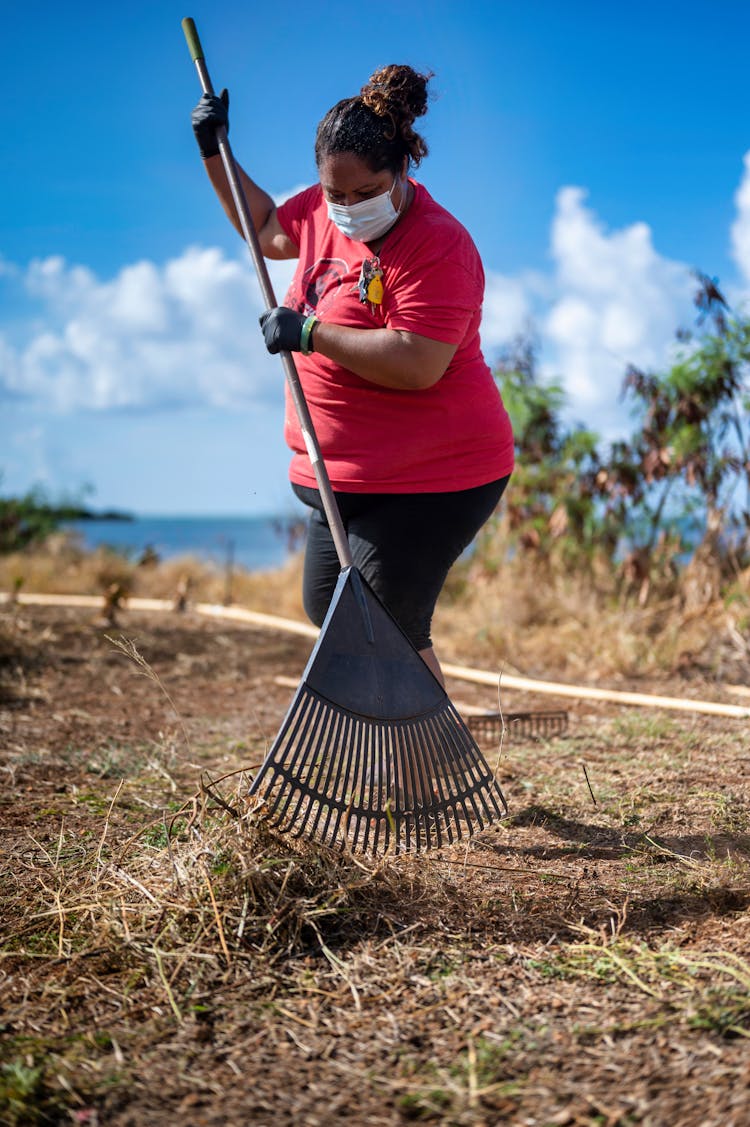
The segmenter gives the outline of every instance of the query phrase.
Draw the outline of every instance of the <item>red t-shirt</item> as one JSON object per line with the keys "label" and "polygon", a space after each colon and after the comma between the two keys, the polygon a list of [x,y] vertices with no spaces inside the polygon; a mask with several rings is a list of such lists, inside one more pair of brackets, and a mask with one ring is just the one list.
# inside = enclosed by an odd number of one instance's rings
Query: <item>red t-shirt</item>
{"label": "red t-shirt", "polygon": [[[296,271],[284,304],[306,314],[315,312],[321,321],[358,328],[389,328],[403,330],[459,346],[446,372],[434,386],[420,390],[397,390],[379,387],[318,353],[294,356],[331,483],[337,491],[398,493],[454,491],[484,485],[513,471],[513,438],[511,425],[493,376],[481,353],[479,330],[485,276],[476,247],[464,227],[432,198],[424,187],[412,181],[415,192],[410,208],[387,237],[379,255],[384,291],[381,305],[360,302],[358,286],[363,259],[373,257],[365,244],[344,236],[327,216],[327,206],[320,185],[307,189],[281,205],[277,212],[283,230],[301,250]],[[297,484],[315,487],[316,480],[287,388],[285,438],[293,453],[289,477]]]}

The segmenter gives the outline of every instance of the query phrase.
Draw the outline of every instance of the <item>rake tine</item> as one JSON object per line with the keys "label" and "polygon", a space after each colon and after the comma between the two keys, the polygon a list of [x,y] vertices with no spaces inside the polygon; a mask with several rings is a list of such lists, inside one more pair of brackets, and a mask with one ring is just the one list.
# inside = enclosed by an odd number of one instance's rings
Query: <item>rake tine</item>
{"label": "rake tine", "polygon": [[364,723],[360,723],[358,727],[358,737],[354,749],[354,754],[346,780],[345,792],[343,796],[346,806],[346,811],[344,825],[344,834],[351,842],[353,833],[355,843],[359,825],[358,804],[360,799],[359,788],[359,782],[363,764],[366,764],[366,748],[368,736],[368,726]]}
{"label": "rake tine", "polygon": [[[477,794],[481,800],[487,820],[491,821],[494,816],[500,817],[502,816],[497,800],[498,786],[488,766],[483,759],[471,736],[469,730],[458,713],[453,709],[455,719],[465,737],[463,745],[464,749],[468,748],[469,758],[474,775],[477,781]],[[503,806],[505,802],[503,797]]]}
{"label": "rake tine", "polygon": [[353,828],[353,843],[356,847],[361,821],[362,798],[367,768],[369,746],[371,730],[369,725],[361,724],[361,737],[357,744],[355,760],[348,790],[350,796],[349,815],[349,826]]}
{"label": "rake tine", "polygon": [[394,733],[386,726],[386,740],[381,752],[380,762],[381,780],[381,801],[383,801],[383,811],[376,830],[376,849],[381,829],[383,830],[384,842],[383,848],[386,852],[389,848],[392,836],[394,840],[394,845],[397,845],[397,838],[393,796],[395,761],[396,752],[394,744]]}
{"label": "rake tine", "polygon": [[[335,754],[332,750],[337,745],[339,730],[343,724],[343,716],[339,713],[327,710],[327,732],[318,741],[317,760],[306,780],[307,790],[307,803],[300,826],[294,833],[295,838],[301,836],[304,832],[313,814],[321,809],[320,797],[326,793],[325,784],[321,787],[321,781],[324,774],[330,774],[331,764]],[[290,824],[294,823],[296,817],[296,813],[290,817]],[[300,789],[300,802],[306,796]]]}
{"label": "rake tine", "polygon": [[391,730],[384,724],[384,737],[379,750],[378,768],[380,785],[379,790],[379,809],[375,827],[375,838],[372,849],[377,852],[382,831],[384,841],[383,848],[387,851],[391,836],[391,820],[393,816],[391,792],[392,784],[393,742]]}
{"label": "rake tine", "polygon": [[[453,792],[452,799],[452,805],[455,815],[457,831],[459,840],[464,837],[464,824],[471,826],[472,820],[466,805],[466,799],[464,793],[466,786],[466,779],[458,774],[459,759],[455,753],[457,749],[452,737],[452,731],[436,718],[429,723],[430,738],[436,742],[438,746],[445,749],[444,758]],[[463,823],[459,815],[459,809],[463,812]]]}
{"label": "rake tine", "polygon": [[341,745],[342,732],[346,725],[346,716],[326,705],[326,714],[327,720],[326,727],[320,742],[319,756],[314,777],[312,775],[307,779],[308,799],[308,808],[311,812],[316,807],[320,808],[320,803],[329,793],[327,781],[331,774],[338,759],[338,749]]}
{"label": "rake tine", "polygon": [[430,778],[430,805],[428,817],[432,819],[434,833],[437,840],[437,847],[441,848],[443,844],[444,830],[450,844],[451,837],[447,829],[443,791],[440,776],[440,764],[438,750],[429,738],[424,741],[425,747],[425,757],[429,768]]}
{"label": "rake tine", "polygon": [[325,839],[332,808],[329,803],[324,802],[324,797],[332,794],[331,781],[336,764],[341,758],[340,748],[346,745],[348,731],[351,726],[351,718],[348,714],[338,713],[337,717],[339,722],[336,738],[337,747],[332,748],[325,763],[325,777],[319,789],[320,797],[315,805],[314,815],[310,830],[310,834],[316,834],[324,809],[328,809],[328,815],[321,836]]}
{"label": "rake tine", "polygon": [[[322,837],[323,841],[327,841],[328,825],[333,814],[336,793],[335,774],[337,767],[341,766],[341,754],[338,749],[346,744],[346,733],[351,724],[351,718],[344,713],[337,713],[338,725],[332,738],[336,740],[336,747],[329,748],[321,763],[321,775],[325,769],[325,777],[319,789],[318,794],[310,804],[312,811],[312,824],[310,828],[310,833]],[[323,827],[318,831],[320,820],[325,815]]]}
{"label": "rake tine", "polygon": [[371,832],[373,837],[372,850],[376,854],[380,831],[383,766],[382,762],[384,741],[387,740],[387,730],[382,725],[378,725],[374,753],[371,759],[371,768],[368,782],[369,790],[367,804],[368,808],[364,846],[366,852]]}
{"label": "rake tine", "polygon": [[[259,788],[262,777],[270,771],[272,776],[272,782],[267,796],[276,785],[275,800],[268,812],[269,821],[275,815],[283,796],[283,768],[280,763],[285,760],[290,746],[303,747],[299,735],[300,731],[304,733],[308,730],[312,721],[311,713],[316,704],[302,689],[298,689],[293,702],[282,726],[251,789],[251,793]],[[283,817],[283,809],[279,815],[279,819]],[[279,822],[271,822],[275,826]]]}
{"label": "rake tine", "polygon": [[[442,770],[442,765],[440,761],[440,747],[435,745],[431,738],[427,738],[427,750],[431,763],[432,773],[433,793],[437,794],[438,800],[435,823],[439,849],[442,845],[442,829],[445,830],[449,845],[453,840],[452,829],[446,815],[448,806],[446,793],[443,785]],[[444,824],[441,828],[441,819]]]}
{"label": "rake tine", "polygon": [[[426,789],[426,798],[423,802],[425,829],[427,848],[430,848],[430,818],[436,814],[434,799],[434,787],[438,786],[439,764],[435,762],[434,751],[430,738],[430,727],[425,725],[421,740],[417,739],[418,732],[415,726],[409,732],[412,745],[412,754],[422,766],[423,772],[427,774],[426,787],[423,781],[423,794]],[[442,845],[442,831],[439,818],[434,816],[435,835],[438,840],[438,846]]]}
{"label": "rake tine", "polygon": [[374,765],[377,760],[380,741],[380,724],[373,724],[369,726],[364,768],[361,782],[358,831],[362,836],[362,850],[366,853],[371,830],[371,814],[373,809],[374,779]]}
{"label": "rake tine", "polygon": [[[352,723],[351,717],[347,714],[341,714],[341,725],[338,740],[338,747],[332,749],[327,761],[325,777],[311,827],[311,833],[319,836],[324,841],[328,841],[328,831],[338,794],[338,782],[342,761],[342,755],[340,748],[348,745],[349,739],[348,733]],[[319,830],[320,822],[324,815],[323,823]]]}
{"label": "rake tine", "polygon": [[348,768],[358,736],[359,721],[349,716],[346,728],[346,751],[335,758],[335,771],[332,784],[327,793],[329,797],[328,810],[324,827],[324,839],[331,844],[335,843],[339,822],[346,805],[346,780]]}
{"label": "rake tine", "polygon": [[[429,727],[428,736],[440,768],[439,783],[445,796],[446,825],[450,840],[453,840],[454,826],[457,840],[461,840],[464,835],[465,823],[471,824],[463,799],[463,793],[467,784],[466,777],[458,773],[455,753],[450,741],[443,738],[441,725],[437,719]],[[450,738],[450,729],[447,734]]]}
{"label": "rake tine", "polygon": [[[370,829],[369,824],[369,808],[368,793],[372,787],[372,768],[373,742],[375,738],[375,733],[372,726],[367,730],[363,770],[361,776],[358,780],[358,785],[355,795],[357,803],[356,812],[356,820],[352,848],[357,847],[361,836],[361,851],[366,853]],[[368,762],[370,766],[368,771]]]}
{"label": "rake tine", "polygon": [[332,844],[337,840],[343,815],[348,812],[349,781],[351,773],[351,765],[359,753],[363,725],[358,719],[354,726],[353,737],[348,746],[344,762],[337,777],[335,793],[337,799],[333,825],[330,832],[330,840]]}
{"label": "rake tine", "polygon": [[410,853],[413,826],[411,820],[407,817],[404,802],[404,795],[408,788],[407,763],[401,729],[395,729],[398,735],[394,760],[394,804],[396,812],[396,848],[400,851],[402,834],[406,837],[406,851]]}
{"label": "rake tine", "polygon": [[357,846],[361,835],[362,839],[361,849],[366,852],[366,842],[369,835],[369,810],[367,798],[368,789],[371,785],[373,742],[375,738],[375,730],[373,724],[363,725],[363,738],[361,742],[361,749],[362,753],[361,762],[357,764],[352,788],[354,816],[355,814],[353,845]]}
{"label": "rake tine", "polygon": [[426,739],[433,766],[433,794],[436,800],[435,805],[436,823],[438,827],[438,845],[442,844],[442,836],[447,837],[449,846],[453,841],[453,828],[450,821],[450,794],[443,766],[440,744],[436,744],[429,734]]}
{"label": "rake tine", "polygon": [[[280,827],[294,794],[293,788],[297,777],[297,763],[304,756],[307,735],[310,730],[315,731],[315,725],[321,710],[320,701],[305,692],[300,691],[295,702],[301,705],[298,722],[294,724],[293,730],[285,741],[285,754],[280,762],[275,760],[273,767],[278,783],[274,805],[269,813],[269,819],[275,816],[274,827]],[[286,760],[290,747],[294,748],[291,760]],[[274,748],[281,745],[279,739],[270,753],[273,754]]]}
{"label": "rake tine", "polygon": [[[401,851],[401,843],[404,830],[402,823],[403,812],[401,797],[403,789],[401,783],[403,772],[401,757],[401,747],[400,730],[397,728],[391,731],[391,758],[389,766],[389,796],[393,818],[394,847],[397,853]],[[407,827],[407,838],[409,836]]]}
{"label": "rake tine", "polygon": [[377,807],[374,831],[373,851],[377,852],[382,833],[385,840],[384,848],[387,849],[390,830],[388,815],[391,791],[391,784],[392,742],[390,728],[386,725],[382,725],[382,737],[379,744],[377,761],[378,781],[376,792]]}
{"label": "rake tine", "polygon": [[431,741],[423,741],[422,755],[428,776],[429,792],[429,802],[426,806],[424,814],[426,825],[428,829],[428,843],[430,829],[434,832],[437,848],[442,848],[443,838],[441,824],[440,800],[438,796],[438,774]]}
{"label": "rake tine", "polygon": [[362,848],[367,852],[371,835],[373,839],[373,850],[375,849],[378,836],[378,828],[380,824],[380,763],[382,755],[383,725],[373,726],[370,741],[370,769],[364,786],[368,796],[365,796],[363,821],[364,825],[364,839]]}
{"label": "rake tine", "polygon": [[449,843],[453,842],[454,834],[451,816],[455,822],[458,840],[462,835],[461,822],[456,808],[454,779],[450,771],[450,762],[440,741],[435,739],[433,731],[430,727],[427,732],[427,737],[437,762],[436,780],[444,813],[445,827]]}
{"label": "rake tine", "polygon": [[[481,769],[481,762],[473,745],[473,741],[458,712],[451,705],[450,712],[451,725],[448,725],[448,716],[443,717],[443,721],[452,738],[457,754],[454,758],[458,758],[464,768],[468,767],[474,782],[479,785],[484,782],[485,776]],[[463,737],[460,741],[457,733]]]}
{"label": "rake tine", "polygon": [[391,729],[390,738],[391,750],[389,768],[390,772],[389,779],[389,796],[393,821],[392,831],[394,839],[394,849],[399,852],[402,833],[401,823],[402,813],[400,798],[399,769],[402,734],[401,728]]}
{"label": "rake tine", "polygon": [[373,840],[372,849],[376,853],[381,817],[381,778],[383,750],[384,743],[387,739],[387,728],[379,723],[373,732],[373,741],[371,747],[371,768],[368,783],[367,810],[365,821],[364,849],[367,850],[371,836]]}
{"label": "rake tine", "polygon": [[386,730],[382,725],[378,725],[372,732],[370,754],[370,767],[369,776],[366,780],[367,793],[366,800],[366,811],[364,819],[364,828],[363,851],[367,852],[371,832],[374,838],[373,851],[377,850],[378,831],[380,822],[379,807],[382,749]]}
{"label": "rake tine", "polygon": [[[322,750],[325,746],[330,723],[330,713],[324,705],[319,705],[315,715],[316,723],[311,741],[304,749],[302,761],[298,770],[288,778],[287,787],[289,795],[285,809],[286,831],[291,833],[306,797],[312,794],[310,778],[317,762],[319,768],[322,761]],[[294,831],[292,836],[299,836]]]}
{"label": "rake tine", "polygon": [[416,762],[416,770],[420,778],[420,786],[422,797],[422,808],[420,814],[424,829],[426,848],[431,848],[431,830],[433,821],[439,846],[442,842],[437,820],[432,817],[433,798],[432,773],[430,768],[431,758],[429,751],[429,741],[422,740],[419,746],[414,746],[416,742],[414,728],[411,733],[413,741],[412,757]]}
{"label": "rake tine", "polygon": [[416,853],[420,852],[421,846],[416,819],[408,807],[415,802],[416,783],[411,746],[408,737],[408,728],[404,728],[400,733],[401,737],[398,744],[400,770],[397,777],[397,788],[396,799],[401,810],[406,838],[406,845],[407,851],[411,851],[411,840],[413,831]]}
{"label": "rake tine", "polygon": [[[430,849],[430,830],[428,810],[431,787],[430,781],[425,769],[426,765],[423,746],[415,737],[415,726],[409,730],[410,741],[409,760],[417,785],[412,795],[414,811],[415,832],[420,848],[424,837],[425,848]],[[419,794],[417,798],[417,789]]]}
{"label": "rake tine", "polygon": [[351,725],[351,718],[344,713],[333,710],[333,723],[328,730],[328,744],[320,758],[320,768],[316,776],[315,782],[311,784],[311,797],[308,809],[315,815],[312,821],[312,832],[315,832],[325,806],[331,807],[326,799],[336,793],[330,786],[337,763],[341,762],[341,749],[346,743],[346,734]]}
{"label": "rake tine", "polygon": [[[421,853],[424,843],[424,839],[421,826],[422,816],[420,806],[424,798],[426,784],[423,775],[421,757],[421,752],[407,736],[407,747],[406,760],[411,778],[411,790],[410,801],[411,809],[409,813],[413,821],[416,846],[416,851]],[[409,735],[413,735],[413,730],[409,730]]]}

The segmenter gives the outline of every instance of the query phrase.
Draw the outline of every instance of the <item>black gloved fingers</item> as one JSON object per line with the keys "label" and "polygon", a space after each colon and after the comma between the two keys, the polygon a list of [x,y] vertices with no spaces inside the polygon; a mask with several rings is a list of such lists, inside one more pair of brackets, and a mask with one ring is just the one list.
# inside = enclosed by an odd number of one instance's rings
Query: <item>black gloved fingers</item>
{"label": "black gloved fingers", "polygon": [[302,328],[305,322],[305,315],[286,307],[277,307],[263,313],[259,319],[267,349],[272,354],[276,354],[282,351],[300,351]]}
{"label": "black gloved fingers", "polygon": [[229,101],[228,89],[224,88],[219,95],[204,93],[192,113],[191,118],[193,129],[201,154],[204,159],[214,156],[219,152],[219,148],[216,133],[218,127],[223,126],[228,133],[229,127],[228,111]]}

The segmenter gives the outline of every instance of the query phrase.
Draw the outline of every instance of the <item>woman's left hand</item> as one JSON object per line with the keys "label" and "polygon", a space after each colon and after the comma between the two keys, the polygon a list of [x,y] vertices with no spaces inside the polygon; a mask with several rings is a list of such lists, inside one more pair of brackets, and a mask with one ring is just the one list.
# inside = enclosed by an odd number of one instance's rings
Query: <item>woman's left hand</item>
{"label": "woman's left hand", "polygon": [[277,307],[265,312],[260,318],[260,324],[262,329],[267,350],[272,354],[277,354],[281,351],[301,351],[301,340],[302,330],[306,320],[305,316],[287,307]]}

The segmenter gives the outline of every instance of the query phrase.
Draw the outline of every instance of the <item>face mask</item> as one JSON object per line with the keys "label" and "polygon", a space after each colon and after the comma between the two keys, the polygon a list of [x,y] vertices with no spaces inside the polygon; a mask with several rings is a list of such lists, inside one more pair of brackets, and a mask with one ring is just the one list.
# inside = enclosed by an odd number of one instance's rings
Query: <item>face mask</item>
{"label": "face mask", "polygon": [[394,207],[391,196],[397,182],[395,178],[392,188],[384,193],[373,198],[351,205],[345,205],[328,202],[328,217],[344,235],[351,239],[367,242],[376,239],[387,231],[398,219],[400,212]]}

